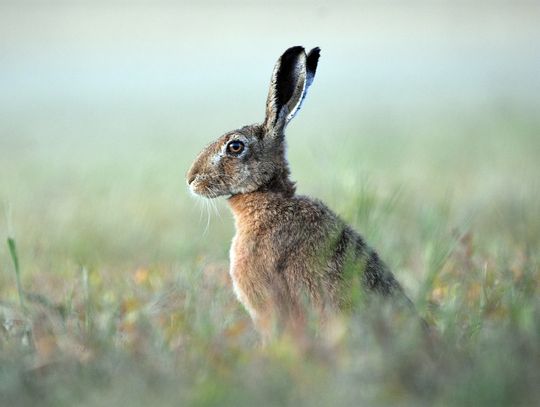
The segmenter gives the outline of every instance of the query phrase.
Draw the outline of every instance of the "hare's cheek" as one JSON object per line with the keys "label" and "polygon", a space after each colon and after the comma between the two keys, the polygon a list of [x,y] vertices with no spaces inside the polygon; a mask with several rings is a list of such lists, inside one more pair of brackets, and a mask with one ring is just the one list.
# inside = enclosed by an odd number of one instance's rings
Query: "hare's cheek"
{"label": "hare's cheek", "polygon": [[221,165],[219,169],[220,170],[230,179],[234,178],[235,174],[237,174],[239,169],[238,170],[239,164],[236,159],[226,159],[228,160],[224,160],[220,163]]}

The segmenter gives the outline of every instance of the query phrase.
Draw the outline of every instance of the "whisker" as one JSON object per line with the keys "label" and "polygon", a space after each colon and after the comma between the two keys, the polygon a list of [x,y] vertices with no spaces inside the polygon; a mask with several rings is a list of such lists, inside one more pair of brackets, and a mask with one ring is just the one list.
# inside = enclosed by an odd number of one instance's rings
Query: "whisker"
{"label": "whisker", "polygon": [[208,199],[204,199],[207,216],[207,220],[205,228],[203,234],[205,237],[209,229],[211,213],[210,214],[209,201]]}
{"label": "whisker", "polygon": [[196,199],[197,205],[199,208],[199,223],[201,223],[203,219],[203,199],[202,201],[201,197],[197,196]]}
{"label": "whisker", "polygon": [[[214,212],[217,216],[221,217],[221,216],[218,210],[217,204],[212,198],[210,202],[212,208]],[[214,198],[218,197],[218,193],[216,189],[212,188],[211,191],[211,197]]]}
{"label": "whisker", "polygon": [[216,201],[214,201],[213,204],[214,211],[215,215],[217,215],[220,219],[221,217],[221,215],[219,211],[219,207]]}

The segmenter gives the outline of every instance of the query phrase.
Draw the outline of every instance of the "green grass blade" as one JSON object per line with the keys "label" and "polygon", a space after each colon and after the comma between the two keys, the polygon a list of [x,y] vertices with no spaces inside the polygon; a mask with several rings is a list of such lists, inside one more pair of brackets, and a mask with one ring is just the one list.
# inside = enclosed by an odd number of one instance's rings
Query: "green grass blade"
{"label": "green grass blade", "polygon": [[90,297],[89,276],[88,269],[85,267],[82,268],[83,282],[83,287],[85,307],[85,327],[87,334],[91,329],[91,310]]}
{"label": "green grass blade", "polygon": [[20,305],[23,310],[25,306],[24,299],[20,277],[20,269],[19,260],[16,247],[16,243],[13,237],[8,237],[7,242],[9,249],[10,254],[14,265],[15,275]]}

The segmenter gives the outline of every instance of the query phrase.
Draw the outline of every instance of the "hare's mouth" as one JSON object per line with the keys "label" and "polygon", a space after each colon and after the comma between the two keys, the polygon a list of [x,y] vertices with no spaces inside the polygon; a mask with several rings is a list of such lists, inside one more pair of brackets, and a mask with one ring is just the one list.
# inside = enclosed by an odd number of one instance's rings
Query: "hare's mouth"
{"label": "hare's mouth", "polygon": [[194,195],[199,196],[210,199],[220,197],[218,196],[224,195],[222,192],[215,188],[209,186],[203,181],[196,179],[189,183],[189,188],[190,192]]}

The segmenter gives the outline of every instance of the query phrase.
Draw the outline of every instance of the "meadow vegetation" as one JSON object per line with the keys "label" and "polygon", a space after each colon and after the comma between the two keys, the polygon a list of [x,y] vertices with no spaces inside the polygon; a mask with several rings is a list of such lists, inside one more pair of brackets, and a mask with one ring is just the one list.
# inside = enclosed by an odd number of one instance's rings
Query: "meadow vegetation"
{"label": "meadow vegetation", "polygon": [[[437,344],[430,350],[419,331],[405,325],[395,329],[390,318],[375,318],[361,309],[334,322],[302,348],[282,337],[261,349],[248,316],[233,296],[228,273],[228,250],[233,231],[233,221],[223,199],[212,205],[189,196],[183,176],[196,152],[228,125],[226,112],[219,112],[203,129],[194,117],[181,123],[173,111],[164,112],[136,106],[124,111],[65,114],[62,108],[11,114],[2,124],[0,143],[0,197],[4,212],[0,224],[0,405],[220,405],[322,405],[535,405],[540,399],[540,184],[540,119],[533,113],[501,104],[473,114],[444,111],[412,116],[378,111],[357,113],[346,122],[320,123],[317,112],[306,110],[289,130],[289,158],[300,192],[319,197],[364,235],[391,267],[424,318],[430,322],[438,334]],[[21,285],[19,290],[12,255],[18,254]],[[77,122],[78,135],[68,134]]]}

